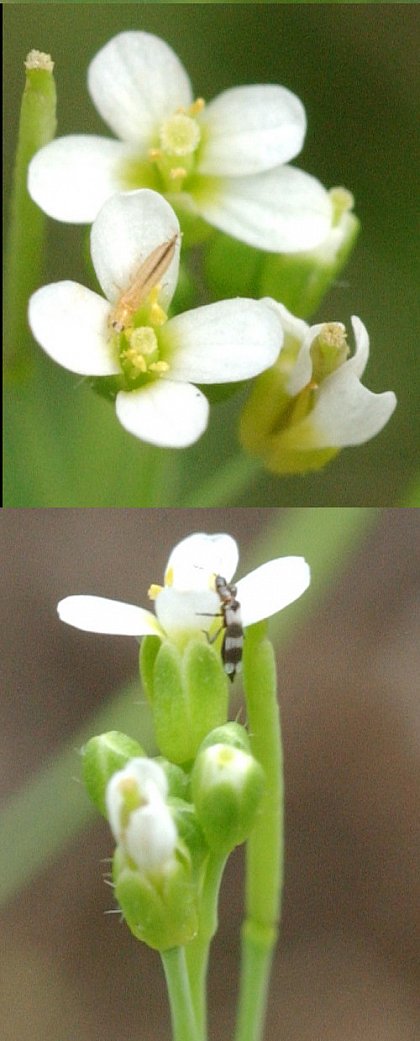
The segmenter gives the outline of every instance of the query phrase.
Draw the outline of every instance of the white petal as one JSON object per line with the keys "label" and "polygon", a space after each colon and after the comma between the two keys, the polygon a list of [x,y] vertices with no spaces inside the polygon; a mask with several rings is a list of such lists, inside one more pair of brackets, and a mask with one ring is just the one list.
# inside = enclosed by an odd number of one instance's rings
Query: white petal
{"label": "white petal", "polygon": [[168,784],[163,770],[158,763],[145,757],[130,759],[125,767],[112,775],[106,789],[106,803],[108,820],[112,831],[117,842],[124,842],[125,835],[124,820],[126,816],[124,790],[127,780],[136,786],[140,798],[144,798],[145,803],[162,803],[168,793]]}
{"label": "white petal", "polygon": [[110,309],[108,302],[94,292],[74,282],[66,281],[47,285],[36,291],[30,299],[28,317],[31,330],[35,338],[50,357],[68,370],[83,375],[102,376],[120,373],[120,366],[112,351],[109,339],[108,320]]}
{"label": "white petal", "polygon": [[237,583],[237,598],[240,603],[243,626],[247,626],[269,617],[286,607],[302,595],[309,585],[310,581],[310,569],[303,557],[290,556],[270,561],[259,567]]}
{"label": "white petal", "polygon": [[297,343],[302,343],[309,329],[309,325],[303,320],[294,315],[281,303],[269,297],[265,297],[262,301],[276,313],[281,323],[284,334],[285,341],[291,340]]}
{"label": "white petal", "polygon": [[161,798],[151,798],[148,804],[136,810],[131,813],[126,831],[124,844],[128,853],[140,870],[146,872],[159,870],[174,853],[177,840],[177,830],[169,809]]}
{"label": "white petal", "polygon": [[218,595],[210,589],[204,590],[182,591],[167,586],[157,595],[155,605],[157,617],[166,634],[175,638],[178,633],[192,633],[207,631],[220,612],[220,601]]}
{"label": "white petal", "polygon": [[137,606],[101,597],[80,595],[64,598],[58,605],[57,610],[61,620],[75,627],[84,631],[116,635],[124,635],[139,636],[149,634],[163,636],[162,631],[154,615],[150,612]]}
{"label": "white petal", "polygon": [[122,188],[119,170],[124,160],[130,156],[132,151],[126,144],[97,136],[72,135],[53,140],[36,154],[29,165],[28,176],[28,191],[37,204],[50,216],[61,221],[75,223],[91,223],[108,197]]}
{"label": "white petal", "polygon": [[381,430],[390,417],[396,406],[396,398],[394,392],[373,393],[363,386],[350,367],[351,360],[322,382],[313,410],[296,429],[298,437],[296,448],[342,447],[361,444],[373,437]]}
{"label": "white petal", "polygon": [[209,535],[202,533],[195,533],[188,536],[175,546],[170,555],[165,572],[165,582],[180,590],[209,589],[209,582],[216,575],[221,575],[229,582],[236,570],[239,557],[237,542],[230,536],[226,534],[219,534]]}
{"label": "white petal", "polygon": [[161,332],[161,340],[170,365],[170,378],[176,380],[189,380],[201,383],[217,383],[234,382],[254,376],[270,366],[276,359],[282,344],[282,333],[281,326],[274,312],[260,301],[239,298],[217,302],[179,315],[166,323]]}
{"label": "white petal", "polygon": [[193,194],[197,209],[207,221],[228,234],[260,249],[273,252],[299,252],[314,248],[327,237],[331,229],[332,209],[330,197],[319,181],[302,171],[288,166],[284,166],[253,176],[237,178],[205,178],[201,186],[198,178]]}
{"label": "white petal", "polygon": [[142,440],[162,447],[183,448],[197,441],[207,427],[209,407],[206,397],[195,387],[186,383],[177,383],[159,379],[133,392],[120,391],[117,396],[116,403],[117,416],[124,428]]}
{"label": "white petal", "polygon": [[355,352],[353,356],[347,363],[347,368],[352,370],[354,374],[360,378],[364,371],[368,361],[369,355],[369,336],[366,328],[360,319],[356,315],[351,317],[355,341]]}
{"label": "white petal", "polygon": [[[179,222],[171,206],[161,195],[148,188],[115,195],[107,201],[100,211],[91,229],[91,254],[97,276],[104,293],[111,302],[115,302],[134,282],[142,264],[156,247],[165,243],[179,233]],[[179,236],[174,255],[162,279],[162,290],[159,296],[160,302],[165,309],[172,298],[178,279],[180,240]]]}
{"label": "white petal", "polygon": [[156,132],[160,122],[181,106],[188,106],[193,99],[189,77],[175,53],[163,40],[146,32],[127,31],[114,36],[96,55],[89,66],[88,75],[88,87],[92,98],[103,119],[121,139],[136,144],[143,155],[149,146],[158,144]]}
{"label": "white petal", "polygon": [[306,120],[304,107],[298,98],[283,86],[267,85],[242,86],[227,90],[211,101],[200,116],[200,122],[206,127],[206,135],[198,166],[199,172],[221,176],[235,176],[247,175],[270,169],[289,161],[297,155],[302,147],[306,129]]}
{"label": "white petal", "polygon": [[310,350],[313,337],[312,331],[306,322],[296,317],[282,304],[270,298],[264,298],[264,302],[276,313],[283,329],[285,348],[295,345],[297,349],[296,360],[291,369],[290,376],[286,379],[285,388],[290,397],[296,395],[311,379],[313,365]]}

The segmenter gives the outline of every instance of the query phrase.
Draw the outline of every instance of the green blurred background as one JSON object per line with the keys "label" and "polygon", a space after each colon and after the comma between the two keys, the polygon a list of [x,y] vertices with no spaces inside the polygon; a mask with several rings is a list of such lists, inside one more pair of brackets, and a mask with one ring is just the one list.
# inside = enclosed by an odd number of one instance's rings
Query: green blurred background
{"label": "green blurred background", "polygon": [[[5,122],[6,192],[8,196],[26,52],[33,47],[51,53],[55,61],[58,90],[58,134],[106,131],[86,92],[86,69],[94,53],[116,32],[133,27],[156,33],[172,45],[188,68],[196,93],[209,99],[232,84],[272,81],[286,85],[301,97],[308,113],[308,135],[298,164],[328,185],[343,184],[353,191],[363,230],[352,261],[314,319],[348,321],[352,313],[360,315],[371,336],[371,356],[365,380],[371,391],[396,390],[399,407],[384,431],[368,445],[344,451],[325,471],[302,478],[277,478],[260,472],[243,493],[225,491],[225,505],[396,505],[409,502],[407,489],[415,486],[419,438],[417,339],[415,335],[416,293],[416,164],[414,157],[419,13],[417,5],[188,5],[95,5],[25,4],[4,9],[6,118]],[[56,367],[35,344],[33,382],[10,389],[6,395],[6,504],[10,506],[147,506],[138,500],[138,471],[165,457],[166,475],[157,505],[198,505],[195,498],[204,467],[212,460],[214,473],[238,450],[236,437],[238,398],[214,408],[209,429],[199,443],[182,453],[151,451],[120,429],[111,406],[91,393],[78,379]],[[84,231],[49,221],[48,248],[43,282],[64,278],[86,281],[81,255]]]}

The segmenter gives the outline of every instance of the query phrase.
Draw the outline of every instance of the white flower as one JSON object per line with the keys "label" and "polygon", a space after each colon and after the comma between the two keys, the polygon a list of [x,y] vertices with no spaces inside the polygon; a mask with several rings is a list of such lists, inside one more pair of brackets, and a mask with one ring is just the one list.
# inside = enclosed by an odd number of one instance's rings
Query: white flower
{"label": "white flower", "polygon": [[107,785],[106,794],[107,815],[115,840],[126,852],[141,871],[155,871],[161,869],[173,855],[177,840],[177,830],[173,819],[165,800],[168,793],[168,788],[165,774],[159,764],[146,758],[136,758],[129,761],[124,768],[114,774]]}
{"label": "white flower", "polygon": [[148,33],[133,31],[117,34],[97,53],[88,70],[89,93],[104,120],[120,140],[116,141],[98,136],[73,135],[52,141],[35,156],[30,165],[28,187],[32,197],[51,217],[68,222],[92,222],[106,199],[117,191],[149,186],[167,194],[178,210],[204,218],[207,222],[254,247],[274,252],[294,252],[314,248],[330,233],[332,209],[328,193],[315,178],[286,164],[300,152],[306,129],[305,111],[299,99],[284,87],[270,84],[230,88],[205,106],[201,98],[194,102],[190,80],[178,57],[165,42]]}
{"label": "white flower", "polygon": [[[72,372],[95,377],[119,377],[116,404],[117,417],[128,431],[141,439],[160,446],[183,447],[195,442],[206,428],[209,409],[207,398],[193,383],[205,384],[235,382],[254,376],[273,363],[278,351],[278,321],[262,302],[245,299],[227,300],[189,311],[166,321],[166,311],[176,288],[179,262],[179,222],[169,203],[156,192],[145,189],[114,196],[104,205],[91,229],[91,250],[94,267],[106,299],[77,283],[66,281],[43,286],[32,296],[29,305],[29,323],[35,338],[51,358]],[[173,242],[173,256],[161,279],[150,290],[144,300],[133,302],[136,295],[133,289],[139,282],[139,272],[154,250]],[[115,321],[121,312],[122,322]]]}
{"label": "white flower", "polygon": [[[110,634],[140,636],[149,634],[169,637],[174,640],[184,640],[185,634],[198,633],[210,628],[215,617],[220,611],[220,601],[215,589],[215,577],[221,574],[229,584],[234,574],[239,559],[236,541],[226,534],[207,535],[198,532],[181,541],[171,553],[165,572],[165,587],[152,587],[157,617],[141,607],[93,596],[69,596],[58,604],[58,612],[61,620],[82,630]],[[310,568],[302,557],[291,556],[268,561],[237,582],[237,598],[241,606],[242,623],[245,627],[279,612],[303,594],[310,582]]]}
{"label": "white flower", "polygon": [[263,458],[268,468],[280,473],[302,472],[322,466],[344,446],[359,445],[374,437],[385,425],[396,407],[396,398],[393,392],[373,393],[360,383],[369,357],[369,338],[366,328],[358,317],[352,317],[355,346],[354,355],[350,357],[343,323],[323,323],[311,326],[294,316],[281,304],[267,297],[265,303],[278,315],[284,341],[278,361],[256,383],[241,418],[241,441],[247,449]]}

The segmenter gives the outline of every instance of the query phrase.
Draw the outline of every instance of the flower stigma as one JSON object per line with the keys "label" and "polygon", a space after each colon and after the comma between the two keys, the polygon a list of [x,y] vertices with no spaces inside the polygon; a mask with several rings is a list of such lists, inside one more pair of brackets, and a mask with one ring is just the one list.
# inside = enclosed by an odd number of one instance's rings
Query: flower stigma
{"label": "flower stigma", "polygon": [[150,149],[148,155],[150,161],[155,164],[162,178],[167,190],[176,191],[181,191],[185,180],[193,171],[195,163],[195,154],[201,141],[202,133],[199,125],[195,117],[203,110],[205,103],[201,97],[191,104],[187,110],[181,107],[161,124],[159,131],[159,147]]}
{"label": "flower stigma", "polygon": [[334,322],[326,323],[311,344],[310,352],[313,364],[313,370],[311,384],[319,384],[324,379],[341,366],[346,360],[349,354],[349,348],[346,338],[346,330],[342,324]]}

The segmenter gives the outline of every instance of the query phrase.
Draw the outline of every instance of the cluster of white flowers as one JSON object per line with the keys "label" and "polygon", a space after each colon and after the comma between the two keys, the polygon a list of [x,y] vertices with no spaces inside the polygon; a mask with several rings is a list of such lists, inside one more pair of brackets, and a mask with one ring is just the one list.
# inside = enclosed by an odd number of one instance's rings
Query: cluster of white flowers
{"label": "cluster of white flowers", "polygon": [[[282,350],[284,338],[284,311],[266,301],[237,298],[214,303],[168,318],[167,312],[176,290],[183,219],[200,219],[253,247],[274,253],[298,253],[314,249],[331,238],[334,219],[331,195],[315,178],[288,164],[301,150],[306,129],[305,111],[299,99],[286,88],[270,84],[230,88],[206,105],[201,97],[195,100],[189,77],[175,53],[165,42],[145,32],[122,32],[108,42],[94,58],[88,70],[88,87],[97,109],[119,140],[79,134],[57,139],[39,151],[30,164],[28,186],[31,196],[51,217],[68,222],[91,222],[91,257],[103,296],[69,280],[41,287],[30,299],[29,321],[34,337],[51,358],[74,373],[97,378],[111,377],[117,417],[128,432],[155,445],[181,448],[196,442],[208,424],[209,404],[199,385],[233,383],[252,378],[273,366]],[[367,348],[340,370],[340,379],[320,404],[324,429],[333,429],[337,412],[347,411],[346,433],[338,441],[340,445],[368,439],[385,424],[396,402],[392,395],[381,395],[381,410],[363,395],[367,422],[360,424],[360,385],[355,386],[366,362]],[[344,388],[346,398],[337,405],[336,392]]]}

